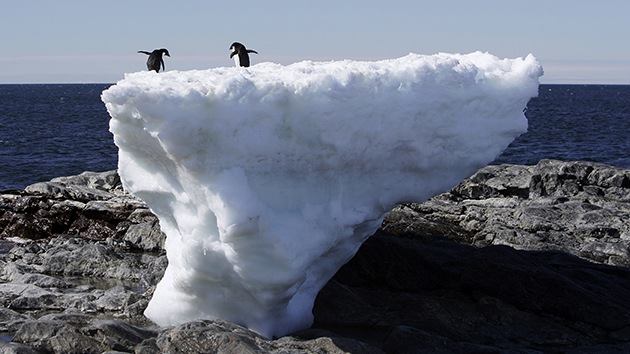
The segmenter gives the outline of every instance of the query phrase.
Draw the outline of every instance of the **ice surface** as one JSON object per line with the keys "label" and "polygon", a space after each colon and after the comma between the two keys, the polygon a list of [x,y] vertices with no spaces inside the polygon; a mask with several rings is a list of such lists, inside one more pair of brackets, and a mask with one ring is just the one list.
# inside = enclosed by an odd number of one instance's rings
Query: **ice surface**
{"label": "ice surface", "polygon": [[536,95],[542,70],[535,58],[501,59],[486,53],[469,54],[410,55],[397,59],[374,62],[343,61],[319,63],[306,61],[287,66],[264,62],[249,68],[219,68],[202,71],[130,74],[101,95],[111,116],[110,129],[119,148],[119,170],[125,189],[144,200],[158,217],[167,239],[168,268],[144,314],[160,325],[171,325],[199,318],[222,318],[244,325],[266,336],[279,336],[311,325],[314,297],[339,268],[353,256],[362,242],[378,228],[384,214],[398,201],[422,201],[449,188],[495,158],[516,137],[527,130],[523,109],[530,98]]}

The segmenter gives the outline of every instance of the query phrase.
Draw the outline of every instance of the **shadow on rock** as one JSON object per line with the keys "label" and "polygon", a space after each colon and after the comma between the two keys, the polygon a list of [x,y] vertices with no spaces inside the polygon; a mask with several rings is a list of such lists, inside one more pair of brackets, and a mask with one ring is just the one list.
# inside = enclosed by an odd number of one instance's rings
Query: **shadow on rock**
{"label": "shadow on rock", "polygon": [[320,293],[315,304],[315,327],[330,330],[341,336],[357,339],[392,353],[433,352],[503,352],[510,350],[566,351],[572,348],[581,352],[592,352],[630,349],[630,269],[597,264],[560,252],[521,251],[505,246],[473,247],[437,238],[413,239],[393,236],[381,231],[365,242],[355,257],[341,269]]}

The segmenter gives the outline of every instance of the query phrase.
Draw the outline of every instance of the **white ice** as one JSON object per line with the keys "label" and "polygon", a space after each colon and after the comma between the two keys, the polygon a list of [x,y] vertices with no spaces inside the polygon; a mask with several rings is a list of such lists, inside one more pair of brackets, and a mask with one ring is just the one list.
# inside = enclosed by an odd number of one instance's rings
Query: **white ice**
{"label": "white ice", "polygon": [[314,299],[320,289],[378,227],[385,213],[398,201],[422,201],[449,188],[498,156],[514,138],[526,131],[527,121],[522,111],[531,97],[536,96],[542,69],[534,57],[504,59],[478,52],[469,54],[408,55],[398,59],[370,62],[344,61],[318,63],[307,61],[285,66],[266,62],[249,68],[219,68],[201,71],[140,72],[128,75],[101,95],[111,116],[110,128],[119,151],[119,170],[125,189],[144,200],[157,216],[167,237],[166,246],[169,265],[144,314],[159,325],[172,325],[191,320],[221,318],[242,324],[268,337],[282,335],[310,326]]}

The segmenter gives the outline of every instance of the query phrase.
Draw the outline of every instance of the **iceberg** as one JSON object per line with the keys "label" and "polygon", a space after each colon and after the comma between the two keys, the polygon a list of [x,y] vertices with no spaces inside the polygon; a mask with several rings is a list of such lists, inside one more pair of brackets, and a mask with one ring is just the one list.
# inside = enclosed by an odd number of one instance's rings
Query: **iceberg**
{"label": "iceberg", "polygon": [[368,62],[355,61],[301,62],[286,66],[265,62],[249,68],[216,68],[207,70],[131,73],[101,94],[111,118],[110,130],[119,149],[118,169],[125,189],[145,201],[158,218],[167,237],[165,245],[169,264],[144,314],[159,325],[168,326],[196,319],[224,319],[238,323],[271,338],[309,327],[313,321],[312,308],[317,293],[380,225],[385,213],[399,202],[424,200],[445,191],[497,157],[528,126],[523,111],[530,98],[536,96],[542,69],[533,55],[515,59],[500,59],[488,53],[477,52],[469,54],[408,55],[397,59]]}

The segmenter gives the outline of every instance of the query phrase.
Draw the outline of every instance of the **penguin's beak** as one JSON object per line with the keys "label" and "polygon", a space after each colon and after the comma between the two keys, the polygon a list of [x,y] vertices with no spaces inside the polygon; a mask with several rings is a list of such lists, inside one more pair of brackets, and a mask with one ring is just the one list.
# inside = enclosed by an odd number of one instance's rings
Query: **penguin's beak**
{"label": "penguin's beak", "polygon": [[166,56],[170,57],[170,54],[169,53],[165,53]]}

